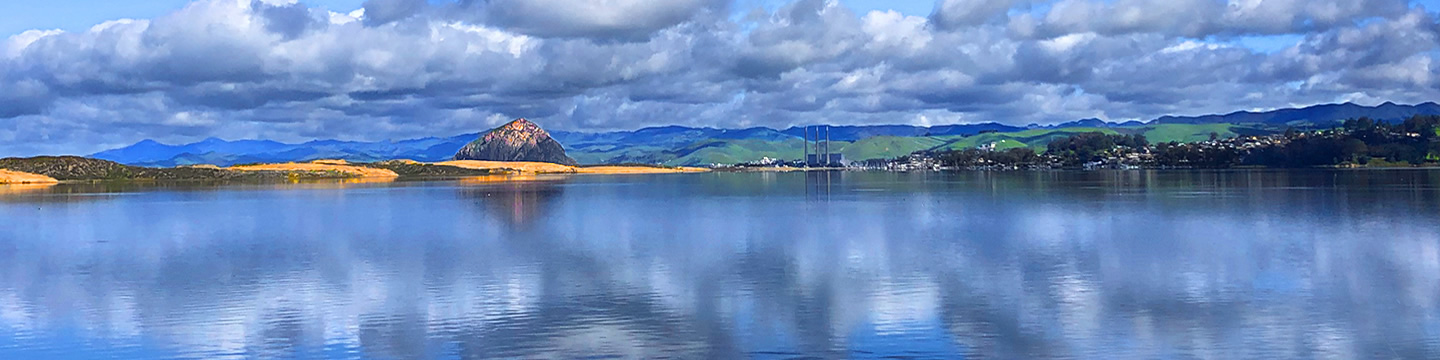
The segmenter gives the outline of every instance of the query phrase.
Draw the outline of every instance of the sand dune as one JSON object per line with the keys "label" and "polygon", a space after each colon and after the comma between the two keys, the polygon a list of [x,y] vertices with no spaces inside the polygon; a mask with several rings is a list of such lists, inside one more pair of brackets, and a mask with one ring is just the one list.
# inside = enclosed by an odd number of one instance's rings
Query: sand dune
{"label": "sand dune", "polygon": [[58,183],[57,180],[48,176],[30,173],[0,169],[0,184],[51,184]]}
{"label": "sand dune", "polygon": [[334,162],[324,163],[313,162],[311,163],[296,163],[266,164],[235,166],[226,168],[226,170],[243,171],[299,171],[322,172],[337,172],[359,177],[392,178],[400,176],[393,171],[385,169],[370,168],[366,167],[334,164]]}
{"label": "sand dune", "polygon": [[459,167],[463,168],[487,170],[508,170],[525,173],[548,174],[653,174],[705,172],[710,170],[702,168],[672,168],[641,166],[609,166],[577,167],[551,163],[535,162],[514,162],[463,160],[457,160],[436,163],[432,164]]}

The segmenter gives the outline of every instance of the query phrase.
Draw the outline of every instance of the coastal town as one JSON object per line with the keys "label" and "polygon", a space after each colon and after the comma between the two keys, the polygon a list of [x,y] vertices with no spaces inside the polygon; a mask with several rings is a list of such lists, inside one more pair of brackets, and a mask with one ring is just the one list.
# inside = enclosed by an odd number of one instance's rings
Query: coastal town
{"label": "coastal town", "polygon": [[1416,116],[1402,122],[1388,123],[1364,118],[1348,120],[1337,128],[1299,130],[1291,128],[1271,134],[1223,137],[1212,132],[1208,140],[1185,143],[1177,142],[1151,143],[1142,135],[1109,134],[1101,132],[1079,133],[1051,141],[1041,152],[1025,147],[999,149],[998,143],[988,143],[972,148],[955,150],[921,151],[890,159],[846,160],[819,163],[813,155],[804,161],[769,158],[727,167],[735,169],[775,168],[880,170],[901,172],[975,170],[1005,171],[1010,170],[1079,169],[1089,170],[1112,169],[1172,169],[1258,167],[1294,168],[1307,167],[1422,166],[1440,161],[1440,132],[1436,132],[1440,116]]}

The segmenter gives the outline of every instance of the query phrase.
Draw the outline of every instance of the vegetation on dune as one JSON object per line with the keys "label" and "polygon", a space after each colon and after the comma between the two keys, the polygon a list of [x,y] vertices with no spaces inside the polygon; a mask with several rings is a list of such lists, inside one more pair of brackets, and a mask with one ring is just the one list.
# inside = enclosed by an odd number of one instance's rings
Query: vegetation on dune
{"label": "vegetation on dune", "polygon": [[372,163],[354,164],[358,166],[390,170],[403,177],[460,177],[493,175],[503,172],[493,169],[475,169],[436,164],[427,164],[404,160],[391,160]]}
{"label": "vegetation on dune", "polygon": [[124,165],[110,161],[72,156],[45,156],[28,158],[12,158],[0,159],[0,169],[5,169],[48,176],[63,181],[132,180],[221,180],[251,181],[338,178],[350,177],[345,174],[314,172],[257,171],[251,172],[232,171],[209,167],[151,168]]}

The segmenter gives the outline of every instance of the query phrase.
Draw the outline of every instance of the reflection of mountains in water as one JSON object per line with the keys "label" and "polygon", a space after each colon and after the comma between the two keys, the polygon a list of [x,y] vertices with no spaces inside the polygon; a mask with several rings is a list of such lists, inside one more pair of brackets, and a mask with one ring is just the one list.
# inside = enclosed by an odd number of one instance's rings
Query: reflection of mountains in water
{"label": "reflection of mountains in water", "polygon": [[533,228],[549,215],[548,212],[563,194],[567,178],[562,176],[549,177],[543,176],[521,176],[500,175],[496,176],[474,177],[461,180],[458,194],[479,204],[485,209],[484,213],[495,218],[503,225],[513,230],[527,230]]}

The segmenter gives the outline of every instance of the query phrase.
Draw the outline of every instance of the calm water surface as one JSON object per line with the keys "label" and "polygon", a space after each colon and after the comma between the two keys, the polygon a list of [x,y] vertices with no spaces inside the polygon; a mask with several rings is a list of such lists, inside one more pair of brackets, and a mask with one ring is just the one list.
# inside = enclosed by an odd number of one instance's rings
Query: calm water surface
{"label": "calm water surface", "polygon": [[600,176],[364,184],[0,187],[0,359],[312,358],[373,359],[591,358],[1180,359],[1440,359],[1440,170],[1387,171],[1071,172],[925,174],[855,173]]}

